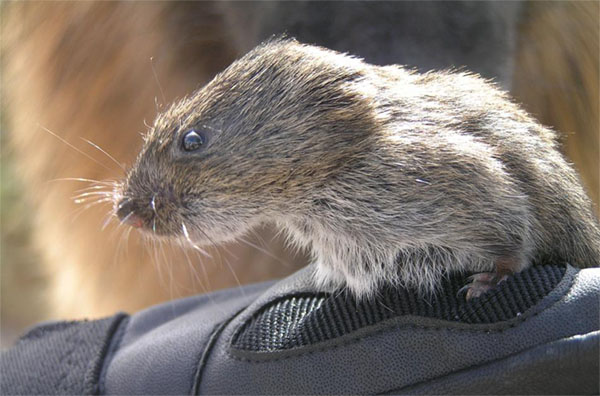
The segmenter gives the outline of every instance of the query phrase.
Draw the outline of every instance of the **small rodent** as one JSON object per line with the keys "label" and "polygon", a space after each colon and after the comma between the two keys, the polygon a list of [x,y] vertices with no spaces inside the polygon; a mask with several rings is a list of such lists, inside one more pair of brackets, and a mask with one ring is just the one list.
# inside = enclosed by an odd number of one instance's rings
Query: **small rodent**
{"label": "small rodent", "polygon": [[548,260],[584,267],[600,265],[600,231],[590,203],[573,169],[559,153],[554,132],[538,123],[492,84],[468,72],[444,71],[421,74],[396,66],[374,66],[350,56],[288,39],[276,39],[262,44],[237,61],[202,88],[158,116],[133,167],[115,195],[117,216],[124,222],[154,234],[191,240],[200,245],[232,240],[260,223],[273,222],[287,232],[291,243],[311,249],[315,263],[315,281],[327,289],[347,287],[358,298],[371,297],[382,284],[413,286],[426,293],[434,291],[445,271],[483,272],[471,285],[470,296],[478,296],[508,274]]}

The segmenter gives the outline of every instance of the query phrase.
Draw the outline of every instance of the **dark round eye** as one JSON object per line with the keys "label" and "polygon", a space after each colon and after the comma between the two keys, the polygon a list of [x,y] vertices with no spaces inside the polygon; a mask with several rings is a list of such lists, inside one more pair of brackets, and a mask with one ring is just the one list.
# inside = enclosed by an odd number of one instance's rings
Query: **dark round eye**
{"label": "dark round eye", "polygon": [[184,134],[183,139],[183,149],[186,151],[195,151],[201,148],[205,143],[205,137],[201,134],[194,130],[190,130]]}

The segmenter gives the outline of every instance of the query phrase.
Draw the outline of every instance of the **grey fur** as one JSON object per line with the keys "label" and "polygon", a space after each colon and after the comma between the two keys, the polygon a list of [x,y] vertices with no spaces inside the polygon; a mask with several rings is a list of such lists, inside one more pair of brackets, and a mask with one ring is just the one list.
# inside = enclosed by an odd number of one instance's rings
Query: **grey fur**
{"label": "grey fur", "polygon": [[[355,296],[369,297],[384,283],[415,286],[424,292],[432,292],[445,271],[493,271],[500,260],[512,262],[511,270],[518,271],[537,261],[558,260],[585,267],[600,265],[600,230],[576,174],[557,151],[554,132],[540,125],[490,83],[471,73],[446,71],[421,74],[396,66],[374,66],[344,54],[290,40],[272,40],[252,50],[205,86],[158,117],[131,172],[117,196],[133,202],[133,211],[154,234],[181,237],[189,229],[188,238],[199,244],[232,240],[258,224],[274,221],[286,231],[292,244],[311,249],[315,260],[315,280],[324,288],[348,287]],[[204,130],[210,142],[197,154],[181,150],[182,135],[191,128]]]}

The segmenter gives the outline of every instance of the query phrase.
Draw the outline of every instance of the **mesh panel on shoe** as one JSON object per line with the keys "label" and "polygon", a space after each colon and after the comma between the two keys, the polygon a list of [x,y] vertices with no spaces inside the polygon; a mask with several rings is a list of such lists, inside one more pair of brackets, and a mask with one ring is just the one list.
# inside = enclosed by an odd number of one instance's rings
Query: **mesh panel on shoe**
{"label": "mesh panel on shoe", "polygon": [[455,276],[445,279],[439,293],[430,298],[424,298],[413,290],[388,288],[383,290],[377,298],[371,301],[356,301],[344,293],[337,294],[291,295],[272,302],[259,311],[239,329],[233,339],[233,349],[260,352],[287,350],[313,344],[335,338],[391,318],[404,315],[422,316],[472,324],[484,324],[508,320],[522,313],[535,304],[552,290],[559,282],[566,271],[565,267],[545,265],[532,267],[507,279],[499,284],[492,290],[480,297],[465,301],[464,296],[457,295],[461,287],[468,283],[466,276]]}

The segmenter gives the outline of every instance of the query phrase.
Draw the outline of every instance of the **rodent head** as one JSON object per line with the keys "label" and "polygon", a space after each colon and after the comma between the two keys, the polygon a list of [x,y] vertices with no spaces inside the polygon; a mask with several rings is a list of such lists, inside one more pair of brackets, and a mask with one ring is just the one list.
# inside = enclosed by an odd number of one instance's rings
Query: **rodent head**
{"label": "rodent head", "polygon": [[158,116],[146,138],[143,148],[117,195],[116,210],[122,221],[158,235],[180,236],[189,231],[197,242],[222,241],[232,239],[257,223],[309,210],[314,198],[332,176],[347,164],[361,155],[374,122],[368,90],[358,89],[368,66],[360,60],[321,48],[304,45],[292,40],[275,40],[261,45],[233,64],[204,87]]}

